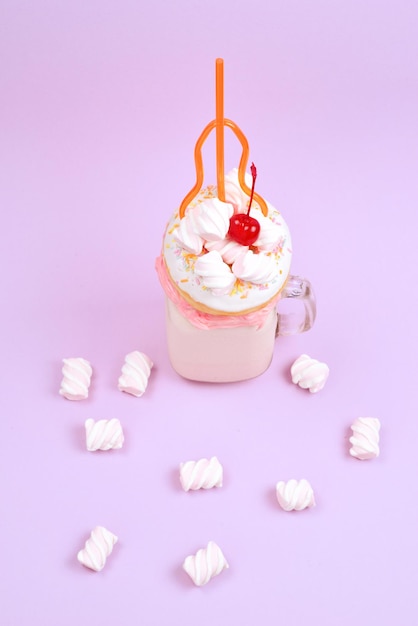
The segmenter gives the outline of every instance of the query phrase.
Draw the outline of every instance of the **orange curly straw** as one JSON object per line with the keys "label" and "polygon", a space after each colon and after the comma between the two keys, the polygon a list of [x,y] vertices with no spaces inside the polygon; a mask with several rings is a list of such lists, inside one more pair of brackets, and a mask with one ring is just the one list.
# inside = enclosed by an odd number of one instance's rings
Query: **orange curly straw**
{"label": "orange curly straw", "polygon": [[[223,117],[223,59],[216,59],[216,119],[211,121],[202,132],[197,141],[195,147],[194,154],[196,174],[196,183],[183,200],[179,209],[179,215],[180,219],[184,217],[187,208],[191,202],[197,195],[202,187],[204,176],[204,171],[202,157],[202,146],[212,130],[216,128],[217,172],[218,198],[223,202],[225,197],[224,184],[224,137],[223,132],[224,126],[230,127],[240,142],[242,147],[242,152],[238,170],[238,178],[241,189],[248,195],[251,195],[251,189],[245,184],[245,173],[249,155],[249,144],[244,134],[238,126],[232,121]],[[268,210],[267,205],[263,198],[255,192],[253,198],[258,202],[264,216],[268,216]]]}
{"label": "orange curly straw", "polygon": [[223,59],[217,57],[216,62],[216,151],[217,173],[217,188],[219,200],[225,201],[224,168],[224,106],[223,83]]}

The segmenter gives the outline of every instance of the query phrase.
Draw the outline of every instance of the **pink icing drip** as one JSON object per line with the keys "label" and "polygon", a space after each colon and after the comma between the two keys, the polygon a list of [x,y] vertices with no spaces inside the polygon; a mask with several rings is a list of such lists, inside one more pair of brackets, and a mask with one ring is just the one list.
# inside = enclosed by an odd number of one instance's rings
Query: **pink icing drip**
{"label": "pink icing drip", "polygon": [[233,328],[243,326],[253,326],[260,328],[264,323],[275,304],[279,296],[260,309],[252,313],[237,315],[214,315],[197,310],[183,298],[173,284],[168,274],[162,255],[156,258],[156,269],[161,284],[168,298],[174,303],[185,318],[196,327],[201,329],[220,328]]}

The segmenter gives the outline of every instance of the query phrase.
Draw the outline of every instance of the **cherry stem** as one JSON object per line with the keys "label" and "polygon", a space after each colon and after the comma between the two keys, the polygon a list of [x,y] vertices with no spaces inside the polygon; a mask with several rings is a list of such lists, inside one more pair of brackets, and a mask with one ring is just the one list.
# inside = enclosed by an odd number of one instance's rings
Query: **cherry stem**
{"label": "cherry stem", "polygon": [[247,211],[247,215],[248,217],[251,207],[254,193],[255,183],[257,175],[257,172],[256,167],[253,162],[250,167],[252,178],[253,178],[252,185],[251,194],[249,204]]}

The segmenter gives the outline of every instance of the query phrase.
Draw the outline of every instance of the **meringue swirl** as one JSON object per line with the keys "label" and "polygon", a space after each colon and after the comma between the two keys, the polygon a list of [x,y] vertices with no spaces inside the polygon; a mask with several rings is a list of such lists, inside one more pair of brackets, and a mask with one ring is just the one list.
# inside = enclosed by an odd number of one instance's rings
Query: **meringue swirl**
{"label": "meringue swirl", "polygon": [[252,283],[262,285],[274,281],[277,272],[275,260],[270,256],[262,254],[255,254],[253,251],[249,250],[239,255],[232,266],[232,271],[237,278]]}
{"label": "meringue swirl", "polygon": [[229,229],[229,219],[234,213],[232,204],[222,202],[217,198],[210,198],[196,206],[192,211],[188,213],[195,227],[196,232],[200,237],[206,241],[210,241],[224,239]]}
{"label": "meringue swirl", "polygon": [[202,256],[197,259],[194,266],[195,274],[201,278],[203,284],[215,294],[220,295],[227,294],[231,291],[236,279],[230,268],[222,259],[222,257],[218,251],[214,250]]}
{"label": "meringue swirl", "polygon": [[207,242],[205,244],[205,248],[209,251],[215,250],[219,252],[222,257],[223,261],[229,265],[233,264],[240,254],[249,250],[249,246],[244,246],[238,243],[228,237],[222,240]]}
{"label": "meringue swirl", "polygon": [[[225,200],[233,205],[235,213],[241,213],[246,212],[249,201],[249,197],[242,189],[239,183],[238,174],[238,169],[234,167],[224,178]],[[252,182],[252,178],[247,171],[245,174],[245,181],[248,187],[251,188]]]}
{"label": "meringue swirl", "polygon": [[189,213],[180,222],[174,234],[174,240],[183,248],[187,251],[198,256],[202,251],[204,242],[201,236],[195,231],[195,227]]}

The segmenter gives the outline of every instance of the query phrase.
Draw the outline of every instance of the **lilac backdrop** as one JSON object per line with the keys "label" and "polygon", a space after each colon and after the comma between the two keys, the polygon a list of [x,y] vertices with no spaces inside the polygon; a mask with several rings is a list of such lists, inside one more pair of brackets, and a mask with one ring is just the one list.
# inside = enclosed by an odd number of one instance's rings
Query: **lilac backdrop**
{"label": "lilac backdrop", "polygon": [[[4,626],[111,624],[304,624],[416,624],[417,543],[416,446],[418,431],[416,394],[417,306],[414,292],[417,279],[418,50],[417,35],[418,6],[414,0],[289,1],[179,0],[175,2],[0,0],[0,202],[2,223],[1,392],[2,407],[0,609]],[[171,370],[165,347],[163,297],[153,266],[167,218],[193,184],[193,147],[198,135],[214,114],[214,60],[218,56],[225,58],[225,113],[246,132],[259,173],[258,190],[284,213],[293,235],[294,272],[310,277],[318,299],[318,321],[311,333],[278,341],[272,366],[262,377],[245,383],[214,386],[184,381]],[[222,546],[231,568],[202,589],[194,587],[180,566],[185,558],[212,539]],[[223,489],[185,494],[178,484],[178,463],[216,454],[225,466]],[[123,394],[115,387],[125,353],[135,349],[148,353],[156,364],[146,393],[140,400]],[[71,404],[59,396],[62,357],[85,356],[95,369],[88,401]],[[349,426],[357,416],[377,416],[382,422],[380,458],[361,463],[348,456]],[[118,417],[124,425],[126,444],[122,451],[90,454],[84,448],[84,420]],[[121,538],[102,573],[92,573],[77,563],[76,555],[97,523],[105,526]],[[303,351],[330,364],[330,379],[321,394],[310,395],[290,383],[289,366]],[[307,477],[315,489],[317,508],[293,514],[283,513],[274,498],[277,480]],[[206,147],[207,182],[213,182],[213,144]],[[227,167],[235,167],[238,151],[228,139]]]}

